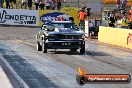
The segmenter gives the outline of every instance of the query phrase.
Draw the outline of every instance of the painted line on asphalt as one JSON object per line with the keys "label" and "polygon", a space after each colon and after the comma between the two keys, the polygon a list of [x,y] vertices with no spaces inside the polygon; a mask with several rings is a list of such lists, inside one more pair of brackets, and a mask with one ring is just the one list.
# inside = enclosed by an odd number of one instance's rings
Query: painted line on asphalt
{"label": "painted line on asphalt", "polygon": [[29,87],[17,74],[9,64],[0,54],[1,61],[2,60],[5,65],[9,70],[11,73],[16,79],[17,80],[21,83],[24,88],[29,88]]}
{"label": "painted line on asphalt", "polygon": [[3,84],[1,85],[0,86],[0,87],[5,88],[13,88],[13,87],[10,81],[9,80],[9,79],[1,66],[0,67],[0,84]]}
{"label": "painted line on asphalt", "polygon": [[37,46],[36,45],[29,42],[17,39],[16,41],[19,43],[22,43],[33,46]]}

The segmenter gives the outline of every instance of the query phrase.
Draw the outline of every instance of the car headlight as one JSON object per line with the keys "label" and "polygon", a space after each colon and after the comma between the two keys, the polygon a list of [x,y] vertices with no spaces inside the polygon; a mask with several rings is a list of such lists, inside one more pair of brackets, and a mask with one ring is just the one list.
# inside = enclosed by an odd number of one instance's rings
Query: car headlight
{"label": "car headlight", "polygon": [[48,29],[45,29],[45,31],[48,31]]}
{"label": "car headlight", "polygon": [[84,33],[82,36],[82,39],[86,38],[85,37]]}

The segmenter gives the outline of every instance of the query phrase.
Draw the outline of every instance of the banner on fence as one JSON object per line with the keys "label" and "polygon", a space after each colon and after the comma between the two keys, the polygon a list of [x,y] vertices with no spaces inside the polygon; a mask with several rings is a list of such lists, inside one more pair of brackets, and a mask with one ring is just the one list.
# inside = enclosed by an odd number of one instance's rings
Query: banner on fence
{"label": "banner on fence", "polygon": [[68,21],[70,17],[73,17],[74,19],[74,21],[78,26],[79,24],[78,12],[74,10],[69,10],[71,9],[67,10],[63,10],[59,11],[55,10],[40,10],[39,13],[40,21],[39,25],[41,26],[46,20],[53,21]]}
{"label": "banner on fence", "polygon": [[31,26],[39,26],[39,12],[36,10],[25,10],[11,9],[0,9],[0,24],[14,25],[18,25]]}

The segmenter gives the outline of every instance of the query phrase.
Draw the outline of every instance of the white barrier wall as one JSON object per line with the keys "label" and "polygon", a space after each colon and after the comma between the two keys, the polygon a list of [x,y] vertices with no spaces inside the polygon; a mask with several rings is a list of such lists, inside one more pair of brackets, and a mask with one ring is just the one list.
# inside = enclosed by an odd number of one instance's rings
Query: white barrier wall
{"label": "white barrier wall", "polygon": [[88,20],[85,20],[85,36],[88,37],[89,37],[89,24]]}
{"label": "white barrier wall", "polygon": [[37,10],[26,10],[12,9],[2,9],[1,7],[0,12],[0,24],[16,25],[33,26],[39,26],[39,11]]}

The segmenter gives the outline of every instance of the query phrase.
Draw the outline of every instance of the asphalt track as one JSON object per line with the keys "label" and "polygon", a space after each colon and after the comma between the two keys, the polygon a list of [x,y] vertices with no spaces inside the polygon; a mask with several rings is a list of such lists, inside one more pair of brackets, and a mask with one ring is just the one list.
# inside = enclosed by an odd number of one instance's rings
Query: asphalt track
{"label": "asphalt track", "polygon": [[6,69],[8,69],[7,75],[12,75],[11,81],[15,81],[17,84],[14,85],[14,88],[132,88],[132,83],[128,84],[87,84],[83,86],[78,85],[76,82],[76,75],[78,72],[78,67],[80,66],[84,68],[85,68],[89,75],[90,74],[130,74],[132,77],[132,53],[131,55],[132,50],[125,49],[100,43],[96,40],[92,40],[90,39],[86,40],[86,53],[84,54],[79,54],[79,52],[73,53],[69,52],[69,50],[49,50],[47,54],[45,54],[36,50],[36,47],[35,36],[39,29],[40,28],[19,27],[7,26],[9,27],[0,27],[0,59],[4,64],[2,65],[6,65]]}

